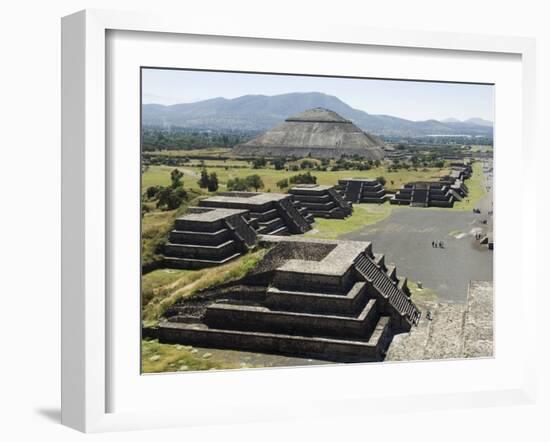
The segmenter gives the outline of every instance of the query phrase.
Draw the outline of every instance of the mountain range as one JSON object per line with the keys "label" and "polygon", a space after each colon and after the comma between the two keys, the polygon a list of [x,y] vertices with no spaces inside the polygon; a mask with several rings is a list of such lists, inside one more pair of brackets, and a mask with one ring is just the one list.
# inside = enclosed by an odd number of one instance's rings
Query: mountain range
{"label": "mountain range", "polygon": [[231,99],[215,98],[197,102],[170,105],[146,104],[142,105],[142,122],[144,126],[169,127],[218,131],[229,130],[264,131],[282,122],[288,117],[308,109],[319,107],[329,109],[352,121],[364,131],[379,135],[390,136],[408,136],[451,135],[492,136],[493,130],[491,122],[476,117],[462,122],[457,119],[413,121],[388,115],[370,114],[361,110],[355,109],[336,97],[318,92],[292,93],[271,96],[261,95],[247,95]]}

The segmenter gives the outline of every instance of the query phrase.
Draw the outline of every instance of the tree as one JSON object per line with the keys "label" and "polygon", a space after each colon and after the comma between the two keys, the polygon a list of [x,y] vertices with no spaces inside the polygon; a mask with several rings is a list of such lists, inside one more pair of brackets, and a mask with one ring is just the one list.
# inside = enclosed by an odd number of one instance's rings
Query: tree
{"label": "tree", "polygon": [[151,186],[147,188],[146,193],[146,198],[150,200],[156,197],[158,193],[161,189],[161,186]]}
{"label": "tree", "polygon": [[272,160],[272,163],[276,171],[277,170],[283,170],[285,166],[285,161],[283,158],[279,157]]}
{"label": "tree", "polygon": [[173,210],[178,208],[183,202],[187,198],[187,194],[185,190],[181,187],[177,188],[166,187],[161,189],[158,194],[157,208],[164,210]]}
{"label": "tree", "polygon": [[176,168],[171,171],[171,187],[175,189],[181,186],[181,180],[184,175],[183,173]]}
{"label": "tree", "polygon": [[[386,184],[386,180],[385,177],[381,176],[380,176],[376,178],[379,183],[383,186]],[[393,182],[392,183],[393,185]]]}
{"label": "tree", "polygon": [[209,178],[208,173],[206,168],[202,168],[200,178],[197,183],[198,184],[200,188],[208,188],[209,180]]}
{"label": "tree", "polygon": [[227,182],[227,186],[228,190],[233,191],[246,191],[250,189],[249,184],[246,179],[237,177],[236,178],[228,180]]}
{"label": "tree", "polygon": [[247,176],[245,179],[249,186],[255,189],[255,191],[258,191],[259,189],[264,187],[264,185],[263,181],[259,175],[255,174],[253,175]]}
{"label": "tree", "polygon": [[252,160],[252,167],[255,169],[259,169],[265,167],[267,163],[266,159],[263,157],[259,157],[261,158],[256,158]]}
{"label": "tree", "polygon": [[289,186],[289,182],[287,178],[277,181],[276,185],[281,189],[286,188]]}
{"label": "tree", "polygon": [[212,172],[209,177],[208,180],[208,189],[210,192],[214,192],[218,190],[219,184],[218,186],[218,181],[217,174],[214,172]]}
{"label": "tree", "polygon": [[305,173],[292,176],[288,179],[291,184],[316,184],[317,181],[317,177],[313,175],[309,171]]}

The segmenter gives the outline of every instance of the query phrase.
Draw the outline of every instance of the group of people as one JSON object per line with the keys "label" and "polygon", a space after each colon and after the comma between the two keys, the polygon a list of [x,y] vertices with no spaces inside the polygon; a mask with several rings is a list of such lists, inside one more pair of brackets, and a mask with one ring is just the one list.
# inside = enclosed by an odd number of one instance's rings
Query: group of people
{"label": "group of people", "polygon": [[432,248],[444,248],[444,242],[442,241],[432,241]]}

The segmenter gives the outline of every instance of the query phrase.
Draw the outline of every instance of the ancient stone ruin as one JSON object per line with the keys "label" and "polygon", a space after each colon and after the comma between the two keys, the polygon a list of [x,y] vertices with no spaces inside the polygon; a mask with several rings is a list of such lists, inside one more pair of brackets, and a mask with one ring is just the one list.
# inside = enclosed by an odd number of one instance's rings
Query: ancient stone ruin
{"label": "ancient stone ruin", "polygon": [[295,202],[292,195],[275,193],[243,192],[221,192],[214,196],[201,200],[199,204],[202,207],[225,208],[244,210],[249,211],[251,224],[258,234],[284,235],[289,234],[300,234],[310,230],[314,219],[307,209]]}
{"label": "ancient stone ruin", "polygon": [[384,203],[388,198],[385,190],[382,184],[375,178],[347,178],[347,179],[339,179],[337,188],[348,202],[353,203]]}
{"label": "ancient stone ruin", "polygon": [[456,192],[448,185],[442,182],[415,182],[405,184],[390,200],[390,204],[409,205],[413,207],[453,207],[455,201],[460,198],[461,199],[460,195]]}
{"label": "ancient stone ruin", "polygon": [[170,267],[188,269],[196,269],[221,265],[235,258],[254,247],[256,243],[256,233],[249,223],[250,213],[245,210],[203,208],[190,208],[185,216],[176,219],[174,228],[169,235],[169,241],[164,247],[164,260],[166,265]]}
{"label": "ancient stone ruin", "polygon": [[352,214],[352,204],[346,201],[336,189],[334,186],[330,186],[313,184],[302,184],[291,188],[289,192],[294,198],[297,203],[307,209],[309,213],[315,217],[342,219]]}
{"label": "ancient stone ruin", "polygon": [[244,156],[290,157],[337,158],[344,156],[352,157],[356,156],[367,159],[378,160],[384,158],[384,142],[377,137],[364,132],[350,121],[330,110],[322,108],[314,108],[288,118],[281,124],[269,130],[263,134],[243,144],[236,146],[233,150],[234,154]]}
{"label": "ancient stone ruin", "polygon": [[342,362],[373,361],[383,360],[394,334],[407,331],[420,320],[420,312],[411,300],[406,278],[398,278],[394,265],[385,265],[383,255],[373,253],[371,244],[367,242],[318,240],[295,237],[261,236],[260,241],[270,248],[258,266],[244,279],[197,294],[191,298],[179,302],[167,311],[158,328],[146,332],[157,337],[161,342],[289,355]]}
{"label": "ancient stone ruin", "polygon": [[443,177],[438,181],[415,182],[407,183],[390,198],[390,204],[409,205],[413,207],[452,207],[456,201],[460,201],[468,195],[468,189],[464,181],[471,177],[472,169],[469,164],[455,163],[451,163],[451,170],[449,175]]}

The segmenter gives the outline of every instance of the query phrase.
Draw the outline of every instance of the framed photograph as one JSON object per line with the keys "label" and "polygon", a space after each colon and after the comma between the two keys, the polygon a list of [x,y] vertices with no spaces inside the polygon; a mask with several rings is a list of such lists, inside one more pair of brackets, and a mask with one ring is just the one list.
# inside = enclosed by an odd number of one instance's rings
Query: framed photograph
{"label": "framed photograph", "polygon": [[528,312],[536,293],[528,262],[536,244],[526,240],[534,227],[535,191],[528,186],[529,165],[534,159],[534,42],[528,39],[501,37],[307,26],[297,29],[239,23],[220,25],[199,18],[182,26],[176,18],[103,11],[85,11],[63,18],[62,308],[62,422],[85,432],[330,416],[531,402],[534,388],[534,323]]}

